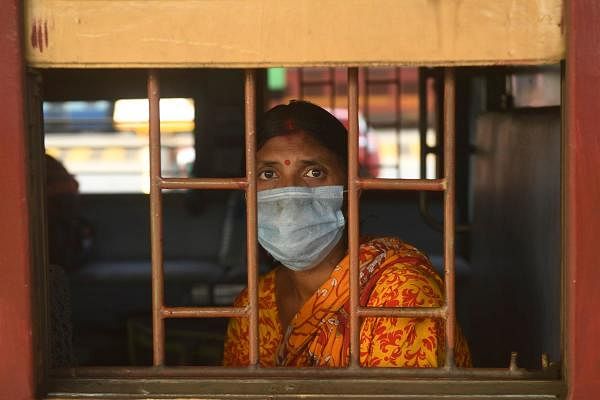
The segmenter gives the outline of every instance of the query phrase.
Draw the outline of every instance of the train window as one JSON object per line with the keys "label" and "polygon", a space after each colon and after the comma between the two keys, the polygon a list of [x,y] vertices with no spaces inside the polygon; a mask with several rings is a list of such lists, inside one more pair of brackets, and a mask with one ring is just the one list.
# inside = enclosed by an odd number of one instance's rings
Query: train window
{"label": "train window", "polygon": [[[386,168],[385,162],[369,166],[361,156],[361,124],[369,118],[383,118],[363,107],[384,102],[376,92],[361,102],[360,89],[371,72],[356,68],[324,70],[333,75],[344,74],[347,93],[309,99],[329,110],[349,128],[348,235],[351,269],[349,323],[350,365],[346,368],[323,369],[255,368],[259,361],[257,277],[270,269],[257,251],[256,221],[255,116],[274,103],[285,102],[299,94],[281,84],[261,99],[257,85],[268,80],[268,70],[186,71],[188,79],[211,81],[212,87],[196,98],[196,150],[201,142],[205,156],[230,160],[224,164],[195,158],[191,177],[168,176],[164,170],[163,141],[169,138],[161,122],[161,82],[169,89],[170,70],[151,70],[147,74],[149,114],[150,197],[99,196],[81,192],[82,205],[88,208],[78,245],[83,244],[78,266],[60,260],[52,263],[66,267],[66,285],[63,273],[52,266],[50,276],[52,364],[50,392],[85,391],[90,379],[101,377],[175,377],[171,384],[149,386],[152,393],[171,392],[185,378],[194,378],[177,390],[195,390],[191,381],[216,378],[276,378],[295,381],[299,373],[305,379],[324,377],[342,380],[352,377],[396,379],[397,383],[407,378],[504,379],[517,386],[529,379],[559,382],[560,348],[560,256],[547,254],[536,260],[538,249],[522,250],[523,261],[514,261],[515,268],[506,268],[508,261],[497,254],[525,240],[499,211],[489,213],[491,203],[497,211],[504,204],[532,229],[542,219],[547,221],[547,231],[534,233],[540,242],[549,245],[560,240],[558,216],[560,183],[550,177],[560,171],[560,114],[546,106],[538,112],[516,110],[498,99],[504,109],[487,108],[495,81],[513,82],[520,70],[462,69],[391,69],[373,72],[373,76],[404,76],[414,90],[415,101],[397,94],[398,86],[383,92],[389,103],[380,107],[392,114],[410,115],[408,128],[398,121],[397,135],[417,133],[418,176],[403,175],[401,158],[415,156],[398,150],[394,159],[395,174],[369,173],[369,167]],[[444,305],[430,308],[372,308],[359,305],[357,252],[360,236],[384,234],[405,236],[426,252],[445,282]],[[365,368],[358,363],[359,326],[366,317],[443,318],[446,359],[437,368],[415,369]],[[228,317],[249,320],[249,368],[221,367],[224,336]],[[520,144],[537,152],[526,171],[514,176],[502,154]],[[456,366],[452,350],[456,345],[455,328],[459,322],[470,345],[475,369]],[[496,187],[520,176],[525,183],[541,179],[546,186],[521,187],[522,204],[510,203],[511,187]],[[369,127],[378,140],[378,157],[390,151],[383,142],[388,128],[373,121]],[[237,85],[238,89],[227,99],[210,75],[219,75],[224,85]],[[420,218],[416,208],[418,193],[428,192],[427,214]],[[246,285],[250,299],[247,307],[232,306],[233,300]],[[494,96],[505,100],[513,86],[507,84]],[[458,96],[467,96],[478,108],[456,103]],[[526,150],[512,157],[521,164],[530,159]],[[533,315],[545,333],[522,317]],[[455,133],[458,126],[469,132],[468,140]],[[300,70],[292,70],[284,79],[293,82]],[[49,230],[50,248],[60,234]],[[541,300],[526,289],[537,285]],[[504,307],[523,307],[523,313],[510,312]],[[512,300],[502,294],[507,288],[514,290]],[[120,387],[126,392],[133,389],[129,380]],[[523,328],[518,334],[510,327],[517,322]],[[338,111],[337,102],[345,102],[345,112]],[[542,210],[539,196],[549,196]],[[482,384],[475,391],[490,390],[490,385]],[[216,393],[230,393],[229,389],[216,387]],[[516,270],[529,267],[528,277]],[[514,285],[514,278],[523,279],[523,285]],[[559,383],[548,390],[561,392]],[[71,312],[55,314],[56,308]]]}
{"label": "train window", "polygon": [[[33,170],[46,163],[45,215],[32,239],[47,231],[47,242],[34,240],[42,333],[47,341],[37,356],[41,390],[47,397],[218,398],[366,398],[561,398],[566,388],[562,327],[563,309],[563,152],[561,87],[563,67],[555,64],[563,59],[562,2],[433,2],[407,1],[401,9],[384,0],[377,7],[359,2],[305,2],[292,9],[284,2],[125,2],[118,13],[106,2],[29,1],[25,29],[32,32],[25,54],[31,72],[28,84]],[[107,190],[91,189],[81,168],[59,145],[64,129],[89,148],[100,135],[113,148],[124,135],[141,148],[136,157],[147,158],[147,185],[123,191],[116,176],[110,178]],[[293,228],[309,220],[306,207],[279,207],[281,198],[299,203],[309,198],[317,206],[310,217],[329,240],[313,240],[312,260],[280,253],[308,238],[306,234],[274,244],[283,225],[268,230],[268,213],[295,211]],[[91,128],[74,120],[51,122],[54,110],[95,107],[109,117],[97,120],[101,133],[80,136]],[[302,292],[289,278],[315,260],[330,269],[323,286]],[[279,104],[288,104],[266,114],[281,112],[272,138],[259,125],[266,111]],[[286,110],[320,119],[310,129]],[[403,269],[406,276],[387,276],[388,259]],[[319,128],[338,135],[336,141],[318,142]],[[132,149],[109,150],[112,165]],[[169,123],[169,101],[174,101],[175,125]],[[45,146],[39,146],[46,122]]]}

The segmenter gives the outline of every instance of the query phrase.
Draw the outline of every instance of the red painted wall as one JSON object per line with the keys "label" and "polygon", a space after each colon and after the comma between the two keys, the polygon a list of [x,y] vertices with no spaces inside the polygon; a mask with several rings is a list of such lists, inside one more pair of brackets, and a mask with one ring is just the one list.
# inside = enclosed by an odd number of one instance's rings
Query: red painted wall
{"label": "red painted wall", "polygon": [[569,293],[568,322],[568,358],[570,400],[590,400],[600,398],[600,352],[598,344],[600,337],[600,289],[600,257],[598,241],[600,237],[600,8],[598,0],[567,0],[568,32],[567,77],[567,117],[568,141],[566,154],[568,159],[567,197],[568,235],[568,264],[567,285]]}
{"label": "red painted wall", "polygon": [[0,378],[0,399],[13,400],[31,399],[34,397],[30,287],[31,281],[30,268],[26,178],[24,133],[23,68],[20,25],[22,3],[18,0],[1,0],[0,5],[0,95],[0,181],[2,185],[0,192]]}

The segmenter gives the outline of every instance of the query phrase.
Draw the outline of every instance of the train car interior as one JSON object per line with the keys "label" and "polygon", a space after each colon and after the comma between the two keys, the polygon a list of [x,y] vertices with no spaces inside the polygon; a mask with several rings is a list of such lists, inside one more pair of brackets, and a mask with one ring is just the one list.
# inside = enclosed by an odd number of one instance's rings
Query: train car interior
{"label": "train car interior", "polygon": [[[469,343],[475,367],[508,367],[513,351],[519,366],[535,370],[561,361],[561,205],[562,165],[561,65],[530,67],[465,67],[456,69],[457,317]],[[40,69],[35,73],[36,103],[43,110],[39,133],[44,138],[46,162],[46,200],[49,265],[48,279],[51,355],[52,366],[152,365],[151,275],[147,108],[146,93],[146,70],[129,69]],[[244,191],[171,190],[163,192],[165,300],[169,306],[229,305],[246,284]],[[362,175],[385,178],[434,178],[442,173],[441,70],[434,68],[380,68],[360,69],[360,153]],[[236,177],[244,175],[244,112],[243,71],[232,69],[160,69],[163,100],[174,99],[173,105],[161,104],[162,174],[177,177]],[[433,193],[370,191],[362,193],[360,207],[361,235],[395,235],[426,252],[439,273],[443,275],[443,196]],[[273,68],[259,70],[258,113],[276,104],[302,98],[326,107],[343,121],[347,105],[345,68]],[[220,365],[227,319],[176,319],[166,321],[166,365]],[[273,264],[266,253],[260,255],[260,272],[267,272]]]}

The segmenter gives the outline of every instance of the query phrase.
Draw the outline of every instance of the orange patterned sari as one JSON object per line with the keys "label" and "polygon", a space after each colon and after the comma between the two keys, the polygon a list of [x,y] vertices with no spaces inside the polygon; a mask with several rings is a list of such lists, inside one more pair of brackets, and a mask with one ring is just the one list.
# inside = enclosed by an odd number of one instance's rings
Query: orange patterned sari
{"label": "orange patterned sari", "polygon": [[[259,362],[262,367],[284,366],[313,367],[345,367],[349,362],[349,260],[347,255],[335,268],[330,276],[301,308],[284,332],[279,320],[275,296],[275,269],[262,277],[259,282]],[[428,259],[415,248],[394,238],[380,238],[363,243],[360,248],[360,279],[361,291],[360,302],[361,306],[386,307],[434,307],[443,305],[443,282],[432,268]],[[403,318],[372,317],[364,319],[360,332],[360,362],[363,367],[435,367],[443,365],[445,356],[444,325],[443,320],[427,318]],[[245,366],[249,364],[248,318],[232,318],[229,323],[224,350],[224,366]],[[469,367],[471,363],[468,347],[462,335],[458,331],[455,355],[457,366]],[[236,307],[248,305],[248,295],[245,289],[234,302]]]}

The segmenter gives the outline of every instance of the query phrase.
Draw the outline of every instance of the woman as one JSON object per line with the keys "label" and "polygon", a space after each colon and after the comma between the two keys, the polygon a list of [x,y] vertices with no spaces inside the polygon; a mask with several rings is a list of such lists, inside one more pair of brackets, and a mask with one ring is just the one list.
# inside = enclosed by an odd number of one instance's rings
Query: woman
{"label": "woman", "polygon": [[[349,263],[343,209],[347,164],[347,132],[343,125],[326,110],[308,102],[294,101],[287,105],[279,105],[267,112],[258,133],[257,172],[258,196],[258,237],[260,245],[276,259],[280,265],[259,279],[259,361],[262,366],[343,367],[349,364]],[[413,247],[395,238],[378,238],[363,242],[360,248],[360,305],[379,307],[434,307],[443,305],[443,282],[433,270],[427,257]],[[360,331],[360,360],[362,366],[434,367],[444,365],[444,321],[425,318],[382,318],[364,318]],[[224,351],[224,366],[248,366],[248,319],[230,319]],[[463,337],[459,335],[455,353],[458,366],[470,365],[469,352]],[[248,304],[247,291],[243,291],[235,301],[235,307]]]}

